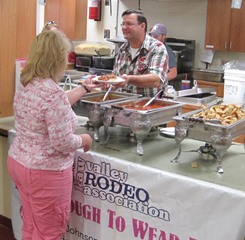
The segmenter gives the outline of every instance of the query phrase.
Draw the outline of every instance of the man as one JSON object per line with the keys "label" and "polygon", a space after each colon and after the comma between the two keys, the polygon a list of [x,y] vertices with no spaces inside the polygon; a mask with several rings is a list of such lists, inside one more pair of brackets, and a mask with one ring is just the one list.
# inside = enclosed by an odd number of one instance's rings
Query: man
{"label": "man", "polygon": [[147,35],[147,22],[146,18],[140,10],[127,10],[122,13],[123,20],[121,25],[124,38],[128,41],[119,48],[113,71],[117,75],[125,79],[125,82],[119,84],[115,87],[125,87],[133,93],[141,94],[145,97],[152,97],[159,89],[166,88],[167,84],[168,60],[168,55],[164,44]]}
{"label": "man", "polygon": [[167,34],[167,29],[165,25],[163,24],[157,23],[159,24],[154,25],[151,30],[150,29],[149,35],[163,43],[164,43],[168,53],[169,59],[169,70],[167,74],[167,80],[169,81],[177,77],[177,67],[175,55],[172,49],[166,44],[165,45],[165,41]]}

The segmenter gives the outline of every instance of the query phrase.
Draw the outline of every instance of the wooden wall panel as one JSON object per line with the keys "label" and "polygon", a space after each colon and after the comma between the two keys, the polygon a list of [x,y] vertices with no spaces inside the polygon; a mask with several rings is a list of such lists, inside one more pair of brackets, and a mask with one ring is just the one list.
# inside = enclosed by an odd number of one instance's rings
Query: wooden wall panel
{"label": "wooden wall panel", "polygon": [[76,5],[76,0],[69,0],[71,1],[64,0],[60,0],[60,4],[59,6],[60,10],[59,21],[60,29],[63,30],[70,39],[74,39],[75,33],[75,27]]}
{"label": "wooden wall panel", "polygon": [[45,9],[45,22],[52,21],[54,21],[58,23],[60,27],[60,11],[59,7],[61,0],[49,0],[46,2]]}
{"label": "wooden wall panel", "polygon": [[[17,58],[26,57],[29,51],[32,42],[36,34],[36,8],[37,0],[0,0],[0,53],[0,117],[7,117],[13,115],[13,101],[15,86],[15,59]],[[71,40],[77,40],[86,39],[87,11],[87,0],[48,0],[45,7],[45,20],[54,20],[58,22],[61,28]]]}
{"label": "wooden wall panel", "polygon": [[86,40],[87,24],[87,9],[88,1],[86,0],[77,0],[76,3],[76,16],[75,23],[76,21],[75,28],[75,33],[74,40]]}
{"label": "wooden wall panel", "polygon": [[48,0],[45,6],[45,22],[55,20],[58,24],[60,29],[66,34],[69,39],[74,40],[79,40],[86,39],[86,35],[87,15],[87,0]]}
{"label": "wooden wall panel", "polygon": [[1,31],[0,42],[0,97],[0,117],[11,116],[13,111],[12,107],[14,91],[14,69],[15,53],[16,31],[16,18],[15,20],[17,10],[16,9],[16,1],[1,0],[0,3],[0,27]]}
{"label": "wooden wall panel", "polygon": [[0,0],[0,27],[1,31],[0,40],[0,106],[0,117],[7,117],[13,115],[13,100],[15,85],[15,59],[21,57],[26,57],[29,50],[30,44],[35,36],[36,26],[36,0]]}
{"label": "wooden wall panel", "polygon": [[34,0],[20,0],[22,1],[17,1],[17,9],[18,9],[16,17],[16,25],[17,29],[16,34],[16,56],[17,58],[26,57],[26,56],[29,51],[32,42],[36,34],[36,1]]}

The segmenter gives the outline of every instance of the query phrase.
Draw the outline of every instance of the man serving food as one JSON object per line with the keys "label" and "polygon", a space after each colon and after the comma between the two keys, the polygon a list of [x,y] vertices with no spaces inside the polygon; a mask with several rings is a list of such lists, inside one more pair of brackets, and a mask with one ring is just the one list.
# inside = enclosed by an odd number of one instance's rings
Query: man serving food
{"label": "man serving food", "polygon": [[125,81],[116,85],[117,88],[121,87],[133,93],[140,94],[145,97],[152,97],[161,89],[166,89],[167,83],[168,61],[168,55],[164,44],[147,35],[147,19],[141,11],[137,10],[127,10],[122,13],[123,22],[121,24],[124,37],[127,41],[120,48],[117,55],[113,71],[116,75],[124,79]]}

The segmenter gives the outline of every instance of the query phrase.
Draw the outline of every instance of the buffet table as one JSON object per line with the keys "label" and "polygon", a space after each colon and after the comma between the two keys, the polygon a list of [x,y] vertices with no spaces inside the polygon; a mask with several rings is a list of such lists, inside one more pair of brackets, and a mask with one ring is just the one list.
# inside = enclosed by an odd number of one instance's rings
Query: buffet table
{"label": "buffet table", "polygon": [[[144,156],[136,155],[136,143],[128,140],[128,129],[123,127],[110,128],[110,137],[108,142],[104,145],[104,130],[102,126],[99,132],[101,137],[99,142],[94,142],[91,151],[84,153],[81,149],[76,152],[74,164],[74,182],[72,196],[72,208],[70,220],[67,226],[66,233],[62,240],[78,240],[82,239],[97,240],[131,240],[135,239],[154,240],[243,240],[245,235],[245,165],[244,156],[245,152],[243,145],[235,144],[230,147],[223,159],[224,174],[216,173],[216,161],[200,160],[197,153],[188,151],[197,149],[205,143],[188,139],[182,141],[182,153],[179,159],[179,163],[172,163],[171,160],[176,156],[178,149],[174,139],[160,136],[146,138],[143,143],[144,147]],[[86,118],[80,118],[80,126],[76,133],[83,133],[88,132],[84,126],[87,120]]]}
{"label": "buffet table", "polygon": [[[171,162],[178,150],[174,139],[165,138],[160,136],[144,140],[145,155],[140,157],[136,153],[136,143],[127,140],[127,129],[118,127],[110,129],[110,138],[107,144],[103,146],[103,136],[100,143],[94,143],[92,150],[86,154],[81,150],[76,152],[74,168],[74,183],[72,195],[72,211],[70,220],[64,240],[92,239],[103,240],[147,239],[178,240],[182,239],[195,240],[243,240],[245,235],[245,174],[244,149],[242,145],[232,145],[223,159],[225,172],[222,176],[216,172],[216,162],[200,160],[197,153],[186,152],[198,148],[204,143],[187,139],[182,143],[183,151],[178,163]],[[100,134],[103,135],[103,126],[100,130]],[[84,132],[83,127],[79,131]]]}

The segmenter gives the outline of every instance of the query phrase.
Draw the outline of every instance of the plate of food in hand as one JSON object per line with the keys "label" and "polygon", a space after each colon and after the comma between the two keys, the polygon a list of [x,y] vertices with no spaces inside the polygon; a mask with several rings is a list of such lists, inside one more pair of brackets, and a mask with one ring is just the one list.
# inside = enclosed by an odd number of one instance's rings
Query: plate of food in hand
{"label": "plate of food in hand", "polygon": [[99,76],[97,76],[91,80],[95,81],[94,82],[107,84],[110,85],[114,85],[125,81],[125,80],[119,77],[112,73],[110,74],[106,74]]}

